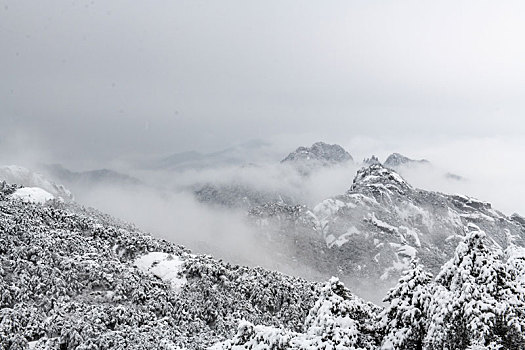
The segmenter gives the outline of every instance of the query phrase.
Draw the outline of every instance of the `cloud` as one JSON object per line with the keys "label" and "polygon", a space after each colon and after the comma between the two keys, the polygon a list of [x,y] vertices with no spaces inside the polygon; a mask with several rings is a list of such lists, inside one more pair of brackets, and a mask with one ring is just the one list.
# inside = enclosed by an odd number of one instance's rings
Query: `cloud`
{"label": "cloud", "polygon": [[457,193],[470,195],[492,203],[494,208],[500,210],[509,215],[515,212],[525,214],[525,184],[522,176],[525,172],[525,165],[520,160],[525,151],[525,145],[520,138],[504,137],[488,137],[484,138],[472,138],[460,139],[441,144],[427,145],[419,149],[417,154],[430,160],[442,171],[454,173],[465,177],[466,181],[451,181],[443,180],[444,177],[413,174],[406,177],[416,185],[424,189],[437,190],[447,193]]}
{"label": "cloud", "polygon": [[[309,205],[348,190],[358,166],[324,169],[305,179],[277,163],[291,150],[320,140],[345,146],[357,162],[374,154],[384,160],[392,151],[433,162],[432,170],[412,170],[404,174],[414,186],[449,193],[464,193],[492,202],[496,210],[525,213],[522,157],[524,149],[525,46],[523,42],[525,2],[517,1],[495,2],[419,1],[391,2],[331,1],[199,1],[141,2],[77,0],[65,3],[5,1],[0,12],[0,163],[34,167],[41,163],[59,163],[78,171],[108,167],[137,176],[152,187],[128,189],[110,187],[78,188],[78,200],[133,222],[159,236],[183,243],[207,242],[220,255],[225,253],[264,264],[271,264],[258,247],[256,236],[241,213],[204,207],[181,189],[197,182],[246,184],[256,189],[285,192]],[[144,170],[136,164],[183,151],[213,152],[252,138],[269,140],[274,150],[263,157],[246,160],[260,166],[239,168],[229,166],[174,172]],[[449,181],[442,175],[449,172],[466,177],[466,181]]]}
{"label": "cloud", "polygon": [[60,4],[37,4],[21,1],[7,1],[0,11],[0,40],[2,52],[0,59],[0,114],[3,134],[21,128],[42,138],[56,157],[69,162],[79,159],[108,162],[126,155],[168,153],[193,149],[207,151],[252,138],[268,138],[278,135],[302,135],[315,133],[319,139],[332,139],[340,143],[358,135],[393,140],[402,137],[468,136],[517,135],[524,131],[522,97],[525,91],[525,48],[520,35],[525,29],[522,19],[523,3],[518,1],[479,4],[448,1],[389,3],[345,1],[325,2],[304,1],[251,3],[235,0],[218,3],[210,2],[130,3],[118,0],[107,2],[76,1]]}

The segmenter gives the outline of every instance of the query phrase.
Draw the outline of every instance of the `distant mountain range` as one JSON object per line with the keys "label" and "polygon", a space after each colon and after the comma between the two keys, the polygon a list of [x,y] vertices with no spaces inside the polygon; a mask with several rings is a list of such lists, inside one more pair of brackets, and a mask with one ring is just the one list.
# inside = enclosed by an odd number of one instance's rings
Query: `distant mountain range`
{"label": "distant mountain range", "polygon": [[42,169],[51,177],[70,186],[110,185],[119,185],[123,186],[130,185],[140,185],[144,183],[137,178],[108,169],[100,169],[80,172],[72,171],[59,164],[51,164],[49,165],[42,165]]}
{"label": "distant mountain range", "polygon": [[[266,190],[251,187],[247,183],[216,181],[210,181],[205,183],[197,183],[190,187],[198,200],[204,203],[232,207],[239,207],[249,209],[254,206],[263,204],[270,201],[285,203],[291,205],[303,204],[301,196],[295,196],[288,192],[280,192],[276,190]],[[309,147],[301,146],[281,159],[280,164],[284,167],[288,167],[295,170],[303,176],[307,177],[322,169],[367,166],[374,164],[382,164],[375,155],[363,160],[362,164],[356,164],[350,153],[339,145],[317,142]],[[402,174],[414,170],[421,170],[433,173],[438,171],[428,160],[414,160],[398,153],[393,153],[387,157],[384,163],[385,167],[393,169]],[[443,173],[442,178],[454,181],[461,181],[466,179],[458,175],[450,173]],[[190,163],[185,163],[188,167]]]}
{"label": "distant mountain range", "polygon": [[258,161],[260,157],[265,158],[272,156],[270,149],[271,144],[262,140],[252,140],[238,145],[232,146],[216,152],[204,153],[193,151],[181,152],[157,159],[150,159],[144,162],[141,166],[149,169],[170,170],[205,169],[208,168],[230,166],[244,166]]}

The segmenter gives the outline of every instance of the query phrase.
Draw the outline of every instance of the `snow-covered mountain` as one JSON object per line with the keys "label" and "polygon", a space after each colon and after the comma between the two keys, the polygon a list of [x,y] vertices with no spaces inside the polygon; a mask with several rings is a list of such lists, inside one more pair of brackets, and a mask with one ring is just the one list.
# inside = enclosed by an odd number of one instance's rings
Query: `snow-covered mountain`
{"label": "snow-covered mountain", "polygon": [[284,158],[280,163],[289,163],[294,165],[303,167],[307,166],[311,167],[322,166],[326,166],[348,162],[353,160],[352,156],[342,147],[336,144],[329,144],[322,142],[316,142],[310,147],[305,147],[301,146]]}
{"label": "snow-covered mountain", "polygon": [[195,151],[191,151],[176,153],[170,155],[156,160],[146,162],[145,167],[150,169],[173,170],[204,169],[229,166],[242,166],[262,160],[273,159],[275,156],[273,148],[271,144],[262,140],[252,140],[226,148],[217,152],[204,153]]}
{"label": "snow-covered mountain", "polygon": [[393,170],[377,164],[359,170],[349,190],[345,193],[323,201],[312,208],[299,205],[288,205],[281,203],[269,203],[252,209],[250,213],[256,225],[274,240],[282,242],[280,246],[298,261],[307,266],[315,266],[324,276],[337,275],[344,280],[356,282],[373,281],[383,288],[388,288],[408,266],[412,259],[418,258],[435,273],[445,261],[451,258],[455,248],[465,235],[465,227],[472,222],[486,232],[492,245],[504,249],[510,245],[525,246],[525,224],[519,215],[507,216],[492,208],[492,204],[462,195],[448,195],[414,188]]}
{"label": "snow-covered mountain", "polygon": [[[50,199],[38,203],[24,200],[16,195],[20,186],[5,184],[0,191],[0,348],[5,349],[207,349],[220,350],[261,349],[367,349],[525,349],[525,303],[525,249],[516,245],[520,240],[509,238],[509,246],[505,253],[476,225],[469,223],[451,258],[441,268],[435,279],[414,259],[397,284],[387,295],[384,309],[354,296],[336,277],[320,284],[262,269],[232,265],[209,257],[191,254],[187,249],[167,241],[155,239],[132,226],[94,210],[81,207],[73,203]],[[411,190],[399,177],[378,166],[358,174],[349,196],[364,187],[375,193],[379,177],[388,191],[405,194]],[[473,208],[491,210],[485,203],[466,201]],[[297,208],[300,217],[311,215],[303,208]]]}
{"label": "snow-covered mountain", "polygon": [[[381,165],[377,157],[368,159],[364,168],[359,171],[345,193],[308,206],[300,198],[271,189],[265,190],[237,182],[217,184],[209,183],[193,187],[192,191],[199,201],[228,208],[241,208],[248,211],[251,222],[261,231],[261,243],[276,254],[276,259],[292,266],[294,271],[308,271],[301,276],[315,276],[319,279],[326,279],[333,275],[339,276],[343,281],[352,283],[358,292],[364,292],[372,284],[380,291],[379,295],[394,283],[413,258],[418,258],[434,272],[450,257],[458,243],[464,238],[466,224],[474,223],[487,233],[493,245],[505,248],[511,243],[521,246],[525,245],[525,226],[518,215],[508,216],[492,208],[492,204],[462,195],[448,195],[437,192],[421,190],[412,186],[397,172],[419,166],[431,166],[427,160],[416,160],[394,153],[387,158],[388,167]],[[308,148],[302,146],[282,160],[283,164],[316,166],[340,164],[351,161],[351,156],[338,145],[330,145],[319,142]],[[377,297],[368,295],[377,302]]]}

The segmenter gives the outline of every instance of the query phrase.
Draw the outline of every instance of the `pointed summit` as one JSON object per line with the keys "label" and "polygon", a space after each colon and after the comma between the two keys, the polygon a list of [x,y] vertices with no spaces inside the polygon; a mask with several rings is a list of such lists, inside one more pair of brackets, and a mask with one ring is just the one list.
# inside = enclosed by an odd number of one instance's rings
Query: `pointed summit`
{"label": "pointed summit", "polygon": [[353,181],[350,191],[353,191],[364,188],[373,188],[395,190],[398,192],[404,192],[411,187],[398,173],[391,169],[387,168],[380,164],[373,164],[358,171]]}

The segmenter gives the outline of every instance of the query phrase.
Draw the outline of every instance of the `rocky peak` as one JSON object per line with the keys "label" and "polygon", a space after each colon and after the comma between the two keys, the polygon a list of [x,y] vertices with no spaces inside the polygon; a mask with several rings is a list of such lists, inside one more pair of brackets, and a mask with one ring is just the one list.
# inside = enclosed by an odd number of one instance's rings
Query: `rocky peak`
{"label": "rocky peak", "polygon": [[381,188],[389,190],[395,189],[399,192],[401,192],[412,187],[397,173],[394,170],[387,168],[380,164],[373,164],[358,171],[353,181],[350,191],[354,191],[361,188],[368,187]]}
{"label": "rocky peak", "polygon": [[365,158],[363,161],[363,164],[369,166],[367,165],[377,164],[381,164],[377,156],[373,155],[369,158]]}
{"label": "rocky peak", "polygon": [[324,164],[330,164],[346,162],[353,160],[352,156],[342,147],[336,144],[331,145],[323,142],[316,142],[310,147],[299,147],[280,162],[295,162],[314,161],[318,161]]}

